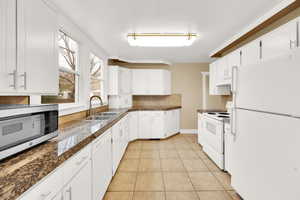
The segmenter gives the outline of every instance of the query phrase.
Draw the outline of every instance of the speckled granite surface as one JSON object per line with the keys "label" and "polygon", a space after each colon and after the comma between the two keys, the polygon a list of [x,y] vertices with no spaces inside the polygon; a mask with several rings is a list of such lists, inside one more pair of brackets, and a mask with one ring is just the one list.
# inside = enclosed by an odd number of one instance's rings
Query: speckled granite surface
{"label": "speckled granite surface", "polygon": [[155,107],[136,107],[128,109],[110,110],[119,112],[118,116],[111,120],[101,124],[101,123],[93,121],[78,120],[60,127],[60,135],[52,140],[15,155],[4,160],[0,161],[0,200],[14,200],[37,182],[57,168],[61,164],[77,152],[89,144],[108,129],[110,128],[122,118],[130,111],[155,110],[169,110],[181,108],[177,106],[159,106]]}
{"label": "speckled granite surface", "polygon": [[162,110],[164,111],[176,109],[180,109],[182,107],[180,106],[135,106],[130,109],[128,110],[131,111],[144,111],[142,110],[148,111],[146,110],[153,111],[158,111]]}

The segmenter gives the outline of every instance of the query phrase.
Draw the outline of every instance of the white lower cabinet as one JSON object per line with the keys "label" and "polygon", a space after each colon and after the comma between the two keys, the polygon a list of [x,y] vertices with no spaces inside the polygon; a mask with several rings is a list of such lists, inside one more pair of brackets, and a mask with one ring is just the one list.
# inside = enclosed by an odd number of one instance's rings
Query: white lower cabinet
{"label": "white lower cabinet", "polygon": [[139,138],[142,139],[156,139],[165,138],[180,132],[180,109],[173,109],[175,110],[161,111],[140,111],[139,114]]}
{"label": "white lower cabinet", "polygon": [[64,189],[63,194],[64,192],[64,200],[81,200],[83,199],[88,200],[92,200],[92,181],[91,183],[92,174],[91,161],[89,160],[80,170],[69,183]]}
{"label": "white lower cabinet", "polygon": [[139,114],[139,138],[144,139],[156,139],[163,138],[164,136],[165,125],[164,120],[164,112],[162,111],[140,111]]}
{"label": "white lower cabinet", "polygon": [[126,115],[125,117],[115,124],[112,128],[112,158],[113,174],[115,174],[121,160],[128,144],[129,124],[128,120]]}
{"label": "white lower cabinet", "polygon": [[139,112],[131,112],[128,114],[129,126],[129,140],[131,141],[135,140],[139,138],[139,132],[138,125],[139,115],[138,117]]}
{"label": "white lower cabinet", "polygon": [[112,178],[115,173],[124,154],[129,141],[137,139],[158,139],[167,137],[175,133],[179,132],[180,109],[167,111],[140,111],[132,112],[125,116],[108,130],[96,139],[92,144],[88,145],[70,158],[54,171],[18,198],[20,200],[102,200]]}
{"label": "white lower cabinet", "polygon": [[113,173],[112,170],[112,141],[111,130],[109,130],[104,133],[102,137],[96,140],[93,145],[92,152],[92,172],[93,194],[93,199],[95,200],[99,200],[103,198],[107,189],[112,178]]}

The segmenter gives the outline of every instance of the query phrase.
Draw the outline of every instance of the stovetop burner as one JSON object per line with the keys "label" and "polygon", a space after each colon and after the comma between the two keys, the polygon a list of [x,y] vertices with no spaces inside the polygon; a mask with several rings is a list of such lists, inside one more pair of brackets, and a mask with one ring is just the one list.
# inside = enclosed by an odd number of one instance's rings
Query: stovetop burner
{"label": "stovetop burner", "polygon": [[229,115],[229,113],[225,112],[220,112],[217,114],[224,115]]}
{"label": "stovetop burner", "polygon": [[207,114],[214,115],[218,114],[214,112],[209,112]]}
{"label": "stovetop burner", "polygon": [[222,115],[218,115],[218,117],[225,118],[231,118],[228,116]]}

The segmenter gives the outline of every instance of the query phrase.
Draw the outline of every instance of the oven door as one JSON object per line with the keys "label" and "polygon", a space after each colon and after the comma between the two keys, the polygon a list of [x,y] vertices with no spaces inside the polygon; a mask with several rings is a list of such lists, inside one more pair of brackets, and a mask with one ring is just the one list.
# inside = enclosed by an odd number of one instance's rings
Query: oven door
{"label": "oven door", "polygon": [[204,117],[204,139],[205,143],[204,146],[208,145],[209,147],[217,153],[219,154],[223,154],[224,152],[224,142],[223,126],[223,122],[213,119],[212,119],[208,117]]}
{"label": "oven door", "polygon": [[44,120],[45,122],[45,116],[42,114],[38,114],[36,115],[18,116],[18,117],[10,119],[1,119],[0,122],[0,150],[3,150],[22,143],[36,138],[44,134],[45,125]]}

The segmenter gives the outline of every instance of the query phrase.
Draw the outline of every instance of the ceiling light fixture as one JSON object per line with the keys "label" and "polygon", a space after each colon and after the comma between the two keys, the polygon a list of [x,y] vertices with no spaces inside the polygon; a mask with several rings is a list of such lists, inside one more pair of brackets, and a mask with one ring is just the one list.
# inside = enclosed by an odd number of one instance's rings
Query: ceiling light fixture
{"label": "ceiling light fixture", "polygon": [[197,35],[197,34],[193,33],[189,33],[185,34],[181,33],[129,33],[127,36],[128,42],[131,46],[152,47],[176,47],[187,46],[191,46],[196,39]]}

